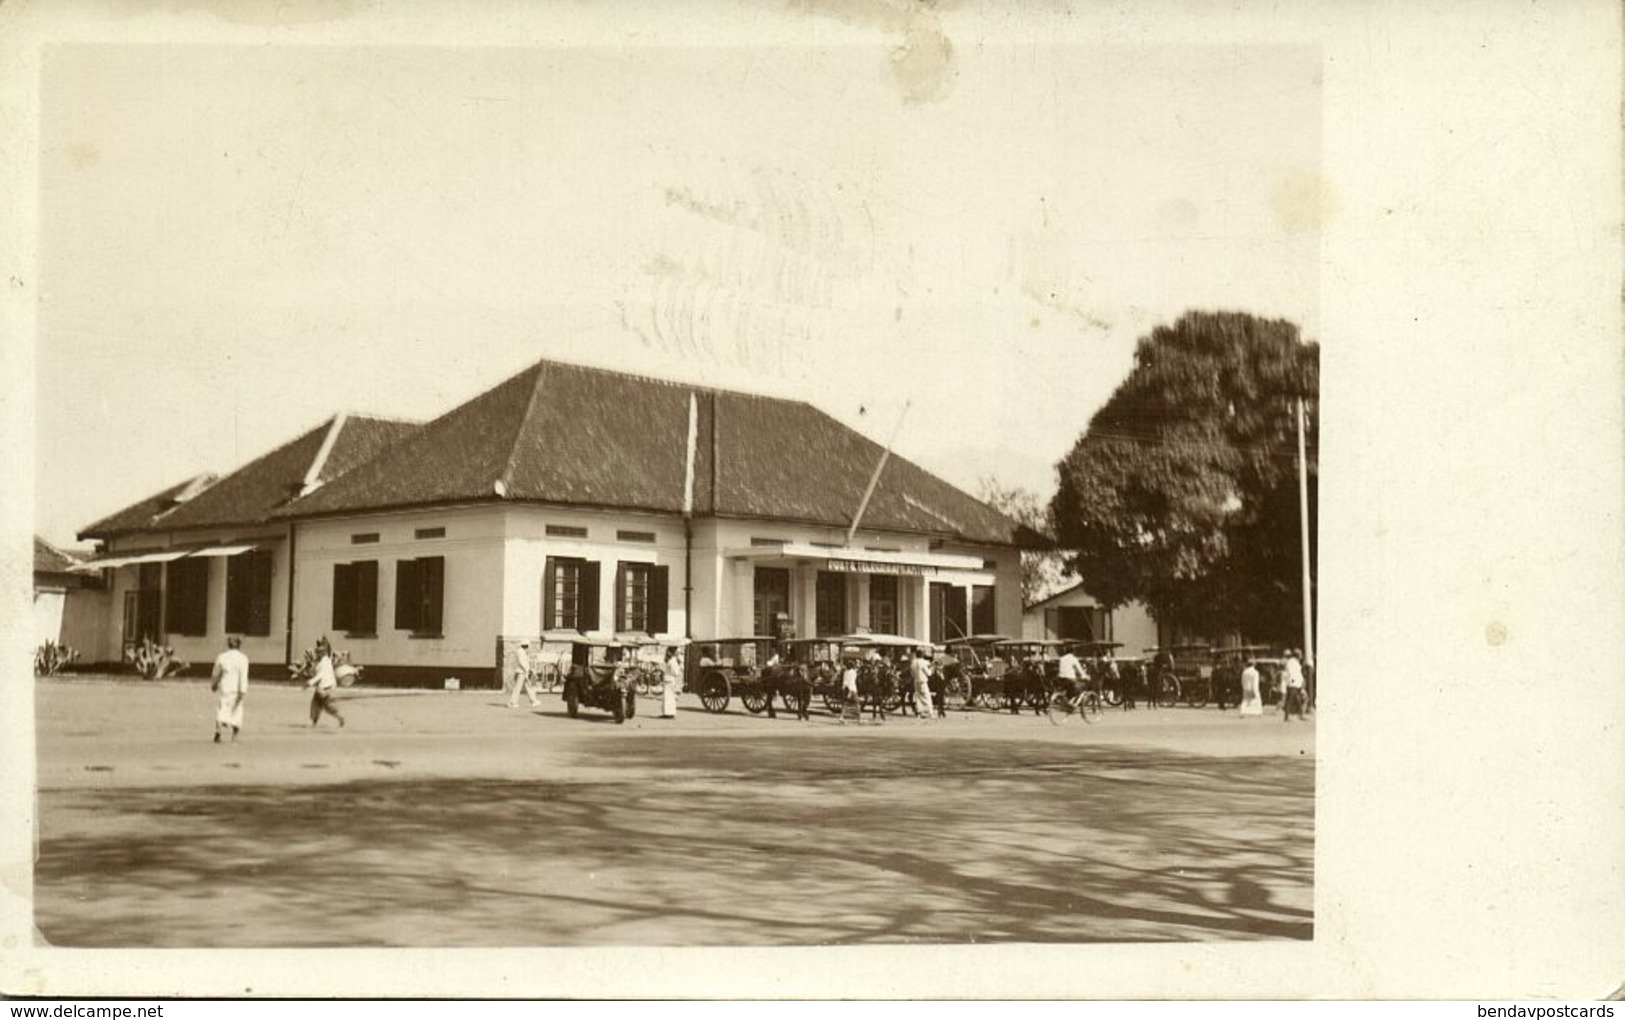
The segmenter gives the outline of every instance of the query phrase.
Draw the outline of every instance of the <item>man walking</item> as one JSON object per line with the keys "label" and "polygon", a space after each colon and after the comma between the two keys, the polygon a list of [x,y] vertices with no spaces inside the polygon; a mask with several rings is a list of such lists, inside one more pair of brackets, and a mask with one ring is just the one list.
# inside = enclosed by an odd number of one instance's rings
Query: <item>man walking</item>
{"label": "man walking", "polygon": [[237,740],[243,721],[243,703],[248,683],[249,661],[245,653],[240,651],[241,639],[235,635],[227,638],[227,649],[217,657],[213,666],[211,687],[217,694],[216,722],[213,742],[221,743],[223,733],[229,730],[231,742]]}
{"label": "man walking", "polygon": [[1283,700],[1283,721],[1289,721],[1295,709],[1300,719],[1306,720],[1306,714],[1304,710],[1305,680],[1302,664],[1295,649],[1288,651],[1285,666],[1285,694]]}
{"label": "man walking", "polygon": [[316,646],[318,662],[307,686],[314,689],[310,708],[311,726],[316,727],[322,713],[332,714],[342,729],[346,722],[334,703],[334,695],[337,685],[337,678],[332,661],[330,645],[324,636]]}
{"label": "man walking", "polygon": [[540,707],[541,703],[535,692],[535,666],[530,651],[530,642],[523,639],[515,653],[515,664],[512,689],[507,704],[510,709],[518,707],[518,701],[521,691],[527,694],[532,707]]}

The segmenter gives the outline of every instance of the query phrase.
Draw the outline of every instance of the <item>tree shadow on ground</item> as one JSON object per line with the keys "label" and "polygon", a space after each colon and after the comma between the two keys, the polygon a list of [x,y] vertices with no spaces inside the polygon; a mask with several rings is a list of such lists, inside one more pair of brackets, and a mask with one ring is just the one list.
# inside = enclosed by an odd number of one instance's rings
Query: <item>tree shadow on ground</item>
{"label": "tree shadow on ground", "polygon": [[[610,736],[580,758],[594,778],[535,781],[395,778],[320,786],[44,791],[41,856],[36,869],[36,923],[50,942],[82,946],[402,945],[803,945],[920,942],[1053,942],[1311,938],[1313,764],[1293,759],[1212,759],[1130,749],[967,740],[712,741],[700,734],[653,741]],[[627,778],[600,779],[606,760],[626,767]]]}

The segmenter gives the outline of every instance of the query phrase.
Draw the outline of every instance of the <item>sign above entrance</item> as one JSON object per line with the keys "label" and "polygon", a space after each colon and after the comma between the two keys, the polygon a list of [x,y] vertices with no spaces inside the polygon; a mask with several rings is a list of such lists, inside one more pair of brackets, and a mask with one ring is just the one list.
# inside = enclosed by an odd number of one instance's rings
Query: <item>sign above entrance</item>
{"label": "sign above entrance", "polygon": [[791,541],[780,544],[726,550],[723,555],[731,559],[747,559],[759,562],[800,562],[823,565],[823,569],[834,572],[924,576],[935,576],[945,573],[985,572],[986,568],[983,557],[923,550],[885,551]]}
{"label": "sign above entrance", "polygon": [[936,576],[939,572],[939,567],[912,563],[868,561],[832,558],[826,561],[825,569],[836,572],[921,576]]}

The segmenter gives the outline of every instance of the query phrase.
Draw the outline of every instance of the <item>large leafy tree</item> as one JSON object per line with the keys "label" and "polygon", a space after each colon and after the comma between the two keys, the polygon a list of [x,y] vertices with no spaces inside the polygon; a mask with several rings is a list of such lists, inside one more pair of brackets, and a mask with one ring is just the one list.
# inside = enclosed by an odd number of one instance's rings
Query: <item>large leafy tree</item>
{"label": "large leafy tree", "polygon": [[1296,454],[1296,402],[1305,401],[1313,578],[1318,460],[1318,346],[1302,342],[1295,324],[1238,313],[1190,312],[1138,341],[1133,368],[1058,467],[1059,487],[1050,507],[1059,543],[1071,551],[1066,565],[1086,579],[1091,595],[1111,606],[1139,599],[1160,619],[1211,635],[1238,632],[1256,640],[1296,644],[1302,640],[1301,565]]}

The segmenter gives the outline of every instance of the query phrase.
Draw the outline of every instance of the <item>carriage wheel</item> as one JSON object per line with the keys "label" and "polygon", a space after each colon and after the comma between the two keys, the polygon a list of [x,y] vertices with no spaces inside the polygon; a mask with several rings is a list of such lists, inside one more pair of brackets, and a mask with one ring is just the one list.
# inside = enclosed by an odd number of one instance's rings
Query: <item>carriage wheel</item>
{"label": "carriage wheel", "polygon": [[768,706],[768,696],[760,687],[751,687],[744,690],[740,693],[741,704],[752,714],[759,714],[765,711]]}
{"label": "carriage wheel", "polygon": [[721,713],[725,711],[730,699],[730,689],[726,678],[718,674],[710,674],[700,681],[699,695],[703,706],[709,713]]}
{"label": "carriage wheel", "polygon": [[943,688],[941,708],[945,711],[950,708],[963,710],[968,707],[969,700],[966,680],[957,677],[948,681]]}
{"label": "carriage wheel", "polygon": [[1184,691],[1184,699],[1187,705],[1194,708],[1204,707],[1208,699],[1206,685],[1198,682],[1187,685]]}
{"label": "carriage wheel", "polygon": [[845,702],[844,693],[825,692],[822,696],[824,705],[829,712],[836,715],[840,715]]}
{"label": "carriage wheel", "polygon": [[1120,707],[1123,702],[1122,694],[1116,685],[1111,685],[1104,688],[1102,696],[1106,705],[1113,708]]}
{"label": "carriage wheel", "polygon": [[1179,702],[1180,690],[1178,681],[1171,677],[1164,676],[1157,681],[1154,701],[1158,705],[1164,707],[1174,707]]}

